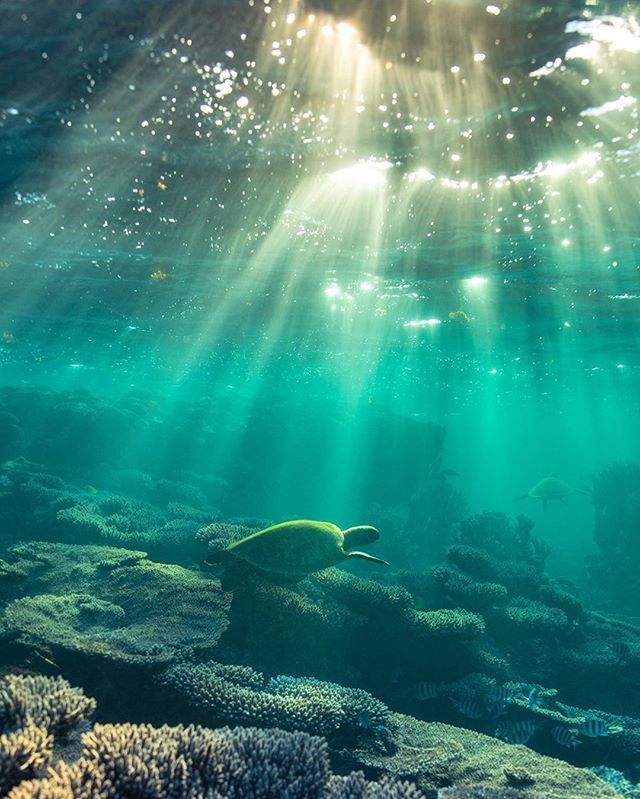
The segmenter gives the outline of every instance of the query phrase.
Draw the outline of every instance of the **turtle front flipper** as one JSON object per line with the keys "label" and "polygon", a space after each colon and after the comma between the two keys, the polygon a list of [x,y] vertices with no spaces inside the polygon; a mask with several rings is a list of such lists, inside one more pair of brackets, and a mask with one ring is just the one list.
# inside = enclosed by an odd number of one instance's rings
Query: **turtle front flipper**
{"label": "turtle front flipper", "polygon": [[353,557],[375,562],[380,564],[389,566],[390,565],[387,561],[373,556],[367,553],[358,551],[350,551],[345,553],[347,558],[351,558]]}

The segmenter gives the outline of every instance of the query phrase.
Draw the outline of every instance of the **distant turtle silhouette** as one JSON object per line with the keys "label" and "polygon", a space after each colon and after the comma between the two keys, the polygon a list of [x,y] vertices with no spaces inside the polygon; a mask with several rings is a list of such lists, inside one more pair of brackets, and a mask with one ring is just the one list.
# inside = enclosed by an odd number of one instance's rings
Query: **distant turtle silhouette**
{"label": "distant turtle silhouette", "polygon": [[552,500],[556,500],[565,503],[565,497],[569,494],[578,491],[561,479],[555,473],[542,479],[527,492],[521,496],[517,497],[515,501],[522,500],[529,497],[543,501],[543,509],[546,510],[548,502]]}
{"label": "distant turtle silhouette", "polygon": [[274,525],[254,533],[207,557],[207,564],[223,563],[230,567],[224,575],[223,588],[233,588],[251,571],[259,574],[269,581],[282,584],[295,583],[312,573],[338,564],[348,558],[359,558],[388,566],[386,561],[352,548],[372,543],[379,538],[379,531],[371,526],[356,526],[343,531],[333,523],[308,520],[293,520]]}

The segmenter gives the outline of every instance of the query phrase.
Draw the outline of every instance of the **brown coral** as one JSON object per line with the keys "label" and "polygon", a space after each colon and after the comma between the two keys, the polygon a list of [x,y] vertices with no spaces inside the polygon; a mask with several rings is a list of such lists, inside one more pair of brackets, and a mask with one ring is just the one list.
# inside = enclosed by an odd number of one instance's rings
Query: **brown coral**
{"label": "brown coral", "polygon": [[41,770],[50,763],[53,749],[53,738],[46,728],[29,724],[25,728],[6,735],[0,735],[0,797],[4,797],[9,790],[24,780],[38,776]]}
{"label": "brown coral", "polygon": [[6,675],[0,679],[0,730],[12,730],[33,725],[44,728],[53,735],[66,735],[82,721],[90,716],[96,709],[95,700],[86,696],[81,689],[73,687],[61,677],[50,677],[39,675]]}

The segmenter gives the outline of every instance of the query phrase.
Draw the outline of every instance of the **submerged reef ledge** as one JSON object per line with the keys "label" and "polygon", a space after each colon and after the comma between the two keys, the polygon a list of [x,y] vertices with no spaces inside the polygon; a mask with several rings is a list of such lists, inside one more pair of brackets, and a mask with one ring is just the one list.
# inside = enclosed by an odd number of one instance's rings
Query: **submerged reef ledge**
{"label": "submerged reef ledge", "polygon": [[[271,799],[430,799],[441,796],[547,799],[617,799],[621,796],[590,772],[468,730],[392,714],[393,752],[383,751],[374,743],[356,750],[332,750],[326,739],[306,733],[246,727],[212,729],[196,725],[100,724],[87,728],[96,703],[61,678],[12,675],[0,678],[0,796],[7,799],[117,799],[136,796],[157,799],[178,795],[182,799]],[[459,793],[440,793],[441,789],[455,786]],[[51,767],[54,754],[60,759]]]}

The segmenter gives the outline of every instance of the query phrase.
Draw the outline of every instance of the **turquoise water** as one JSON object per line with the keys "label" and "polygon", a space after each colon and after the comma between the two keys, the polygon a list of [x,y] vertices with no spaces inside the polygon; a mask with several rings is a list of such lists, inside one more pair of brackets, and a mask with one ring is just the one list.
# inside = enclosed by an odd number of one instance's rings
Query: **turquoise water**
{"label": "turquoise water", "polygon": [[[339,568],[391,590],[409,590],[416,612],[459,609],[481,615],[483,660],[459,667],[466,656],[453,648],[441,662],[384,631],[379,636],[399,658],[358,656],[350,633],[330,644],[343,653],[340,670],[318,660],[313,641],[276,641],[300,616],[274,623],[272,652],[248,621],[254,598],[236,595],[216,659],[279,675],[333,680],[370,691],[393,709],[502,737],[490,713],[465,713],[455,691],[429,705],[397,690],[397,683],[447,685],[473,674],[524,686],[497,721],[528,719],[530,685],[558,691],[568,707],[625,715],[624,736],[640,716],[636,682],[640,644],[637,562],[640,363],[640,285],[637,247],[639,30],[634,5],[614,2],[514,3],[253,1],[164,4],[93,2],[67,6],[1,1],[0,215],[0,564],[17,564],[16,542],[43,541],[83,553],[83,544],[146,551],[154,562],[179,565],[218,586],[219,571],[203,565],[207,552],[241,534],[198,534],[212,523],[254,531],[290,518],[328,520],[341,528],[372,523],[381,533],[371,552],[391,563],[388,571],[364,562]],[[6,613],[2,667],[60,674],[98,698],[98,719],[164,722],[159,694],[109,710],[113,692],[97,685],[92,663],[71,666],[69,636],[43,635]],[[543,621],[511,628],[492,606],[437,580],[444,563],[463,579],[506,586],[511,606],[537,601],[568,615],[548,637],[536,637]],[[635,781],[640,755],[634,742],[613,754],[587,733],[577,750],[551,736],[542,721],[531,748],[583,766],[612,766]],[[512,560],[536,571],[535,592],[523,574],[462,566],[451,546],[471,546],[499,563]],[[58,576],[51,582],[0,583],[0,607],[30,596],[78,593]],[[335,612],[347,589],[311,578],[286,589]],[[607,622],[576,618],[541,585],[568,592],[588,613],[609,613]],[[562,496],[538,496],[533,488],[551,474],[563,480]],[[89,583],[81,590],[105,600],[111,589]],[[517,526],[519,513],[531,519],[533,534]],[[192,717],[171,711],[165,720],[188,723]],[[156,630],[149,619],[141,656]],[[507,665],[490,669],[487,651]],[[619,638],[629,652],[610,654]],[[465,520],[484,519],[474,534]]]}

